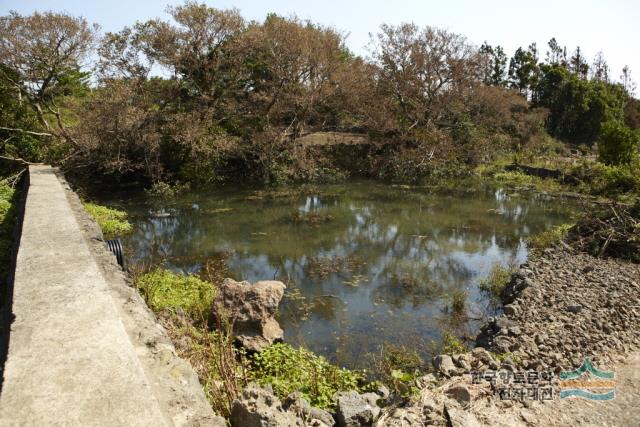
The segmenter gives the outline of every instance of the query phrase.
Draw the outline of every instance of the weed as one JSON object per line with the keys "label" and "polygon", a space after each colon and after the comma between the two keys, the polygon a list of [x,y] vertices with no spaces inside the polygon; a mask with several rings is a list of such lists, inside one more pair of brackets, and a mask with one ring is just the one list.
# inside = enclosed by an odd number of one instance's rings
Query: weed
{"label": "weed", "polygon": [[329,363],[324,357],[316,355],[310,351],[303,348],[296,349],[286,343],[276,343],[259,353],[252,356],[251,377],[263,385],[270,384],[278,397],[284,398],[294,391],[299,391],[314,406],[321,408],[335,408],[334,394],[339,391],[348,390],[364,391],[367,387],[363,373],[340,368]]}
{"label": "weed", "polygon": [[463,314],[465,311],[467,295],[468,295],[467,291],[465,290],[456,289],[450,293],[448,297],[450,301],[452,311],[456,314]]}
{"label": "weed", "polygon": [[449,332],[445,331],[442,336],[442,347],[440,351],[441,354],[455,355],[465,353],[467,350],[461,340],[454,335]]}
{"label": "weed", "polygon": [[136,285],[141,291],[150,307],[155,311],[161,311],[165,309],[180,310],[196,321],[205,321],[208,317],[215,293],[214,285],[195,276],[176,274],[163,268],[158,268],[150,272],[137,277],[135,281]]}
{"label": "weed", "polygon": [[132,231],[132,224],[127,219],[127,213],[123,211],[89,202],[84,202],[83,204],[88,213],[94,218],[102,230],[105,238],[109,239],[122,234],[126,234]]}
{"label": "weed", "polygon": [[500,298],[502,295],[506,286],[509,282],[514,271],[516,267],[504,267],[500,264],[496,263],[487,277],[480,282],[479,287],[480,289],[496,298]]}
{"label": "weed", "polygon": [[528,248],[535,254],[541,253],[544,249],[549,248],[558,243],[565,238],[569,230],[574,224],[561,224],[563,225],[556,226],[546,231],[530,236],[527,240]]}

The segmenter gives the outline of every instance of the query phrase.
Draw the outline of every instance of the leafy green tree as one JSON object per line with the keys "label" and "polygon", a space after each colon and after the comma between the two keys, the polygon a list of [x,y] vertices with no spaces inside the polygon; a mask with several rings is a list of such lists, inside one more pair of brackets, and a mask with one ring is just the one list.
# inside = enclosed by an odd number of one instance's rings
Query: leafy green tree
{"label": "leafy green tree", "polygon": [[509,86],[516,89],[522,94],[528,97],[531,93],[533,88],[537,86],[539,78],[539,73],[537,49],[535,43],[532,43],[526,51],[521,47],[517,49],[509,64]]}
{"label": "leafy green tree", "polygon": [[493,86],[506,86],[507,82],[506,77],[506,68],[508,59],[502,47],[498,45],[493,47],[486,42],[480,47],[480,53],[485,56],[485,61],[483,73],[484,75],[483,79],[485,84]]}
{"label": "leafy green tree", "polygon": [[637,156],[638,146],[640,138],[638,131],[634,131],[627,127],[622,122],[615,120],[611,120],[602,124],[600,136],[598,142],[599,157],[600,161],[608,165],[629,165]]}
{"label": "leafy green tree", "polygon": [[627,99],[627,95],[621,85],[608,83],[603,81],[589,81],[581,79],[577,74],[570,71],[559,65],[553,65],[543,64],[541,68],[541,77],[536,89],[536,105],[548,108],[550,113],[547,122],[547,128],[552,135],[571,142],[592,144],[599,136],[601,123],[608,120],[622,120],[624,115],[624,109]]}
{"label": "leafy green tree", "polygon": [[567,54],[566,51],[566,47],[560,46],[554,36],[548,43],[549,50],[547,51],[546,58],[548,64],[553,65],[560,65],[565,66],[567,65],[566,58]]}
{"label": "leafy green tree", "polygon": [[570,70],[579,76],[581,79],[586,80],[588,76],[589,66],[586,60],[585,56],[582,52],[580,47],[578,46],[572,57],[570,58],[569,65]]}

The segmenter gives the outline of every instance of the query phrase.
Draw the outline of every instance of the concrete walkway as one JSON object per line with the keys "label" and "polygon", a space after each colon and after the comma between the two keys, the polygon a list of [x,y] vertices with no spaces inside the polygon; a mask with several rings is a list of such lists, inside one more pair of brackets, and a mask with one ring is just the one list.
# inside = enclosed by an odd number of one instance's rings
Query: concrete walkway
{"label": "concrete walkway", "polygon": [[11,326],[10,340],[0,404],[0,425],[173,425],[172,421],[163,412],[122,322],[106,281],[89,249],[66,197],[65,191],[51,167],[32,165],[21,240],[17,261],[12,310],[15,318]]}

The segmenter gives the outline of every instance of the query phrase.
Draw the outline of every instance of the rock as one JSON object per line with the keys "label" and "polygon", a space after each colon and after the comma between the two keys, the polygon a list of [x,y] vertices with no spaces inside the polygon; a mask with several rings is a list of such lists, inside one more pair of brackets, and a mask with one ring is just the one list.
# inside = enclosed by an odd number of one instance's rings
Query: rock
{"label": "rock", "polygon": [[282,406],[280,401],[269,388],[264,388],[252,383],[247,386],[243,391],[241,397],[233,402],[231,413],[231,424],[235,427],[265,427],[288,426],[305,426],[304,421],[291,412],[286,412]]}
{"label": "rock", "polygon": [[434,357],[432,362],[434,367],[437,372],[445,376],[449,376],[457,370],[450,355],[439,355]]}
{"label": "rock", "polygon": [[575,314],[579,313],[582,309],[584,307],[580,304],[573,304],[566,307],[567,311],[568,311]]}
{"label": "rock", "polygon": [[508,304],[510,305],[505,305],[503,309],[505,315],[510,316],[516,316],[518,313],[518,306],[515,304]]}
{"label": "rock", "polygon": [[446,390],[446,394],[450,397],[454,399],[464,407],[469,406],[471,399],[471,395],[467,387],[462,384],[458,384]]}
{"label": "rock", "polygon": [[243,347],[250,351],[259,352],[277,340],[282,340],[283,332],[274,316],[284,292],[285,286],[281,281],[260,281],[253,284],[245,281],[239,282],[226,278],[220,287],[212,308],[214,316],[221,316],[229,321],[233,326],[234,334]]}
{"label": "rock", "polygon": [[361,395],[354,391],[348,392],[339,392],[337,398],[337,426],[343,427],[372,426],[374,421],[380,413],[380,408],[374,403],[378,396],[374,393],[369,393]]}
{"label": "rock", "polygon": [[454,356],[453,359],[455,365],[460,368],[466,372],[470,372],[472,369],[470,361],[470,356],[467,354],[459,354],[461,355]]}
{"label": "rock", "polygon": [[411,407],[409,408],[393,408],[391,412],[382,419],[382,417],[377,425],[382,425],[386,427],[395,427],[418,426],[423,425],[421,415],[415,407]]}
{"label": "rock", "polygon": [[319,408],[312,407],[299,391],[289,394],[281,406],[287,411],[292,412],[305,421],[305,425],[316,426],[333,426],[335,421],[330,413]]}
{"label": "rock", "polygon": [[376,392],[381,399],[386,399],[388,398],[390,394],[390,390],[384,384],[380,384],[377,389]]}
{"label": "rock", "polygon": [[445,415],[448,420],[451,427],[480,427],[481,425],[477,419],[473,414],[462,409],[457,408],[449,404],[445,405]]}

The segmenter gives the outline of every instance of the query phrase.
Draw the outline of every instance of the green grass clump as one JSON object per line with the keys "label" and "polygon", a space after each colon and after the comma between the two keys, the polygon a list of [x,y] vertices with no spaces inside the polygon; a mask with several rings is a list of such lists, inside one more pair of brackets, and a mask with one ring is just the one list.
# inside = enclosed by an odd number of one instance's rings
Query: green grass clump
{"label": "green grass clump", "polygon": [[450,307],[453,313],[460,315],[464,314],[466,306],[466,301],[468,294],[466,290],[455,289],[447,296],[450,301]]}
{"label": "green grass clump", "polygon": [[461,340],[454,335],[448,332],[444,332],[442,339],[442,348],[440,352],[441,354],[454,355],[468,352]]}
{"label": "green grass clump", "polygon": [[127,219],[127,213],[123,211],[89,202],[83,202],[84,206],[87,211],[96,221],[102,230],[104,235],[107,239],[115,237],[117,235],[126,234],[132,231],[132,224]]}
{"label": "green grass clump", "polygon": [[288,344],[276,343],[263,351],[252,356],[251,376],[262,385],[271,385],[276,395],[283,399],[291,393],[297,391],[302,393],[305,398],[314,406],[321,408],[334,408],[336,403],[333,399],[335,393],[339,391],[364,391],[366,385],[364,376],[361,372],[349,370],[332,365],[324,357],[316,355],[310,351],[303,348],[296,349]]}
{"label": "green grass clump", "polygon": [[507,268],[497,263],[486,278],[480,282],[479,286],[481,290],[497,298],[501,297],[506,286],[509,282],[514,269],[512,268]]}
{"label": "green grass clump", "polygon": [[156,312],[166,309],[181,309],[189,316],[196,321],[206,319],[213,302],[215,294],[214,286],[210,283],[202,280],[196,276],[176,274],[166,269],[159,268],[155,270],[137,277],[135,282],[137,287],[141,290],[149,306]]}
{"label": "green grass clump", "polygon": [[552,246],[565,238],[569,230],[574,224],[562,224],[540,233],[530,236],[527,240],[528,247],[534,254],[539,253],[543,250]]}
{"label": "green grass clump", "polygon": [[[7,277],[10,262],[9,262],[11,250],[13,243],[13,231],[16,220],[16,211],[15,206],[18,193],[15,189],[3,182],[0,182],[0,283],[4,284]],[[0,294],[4,291],[1,289]]]}

